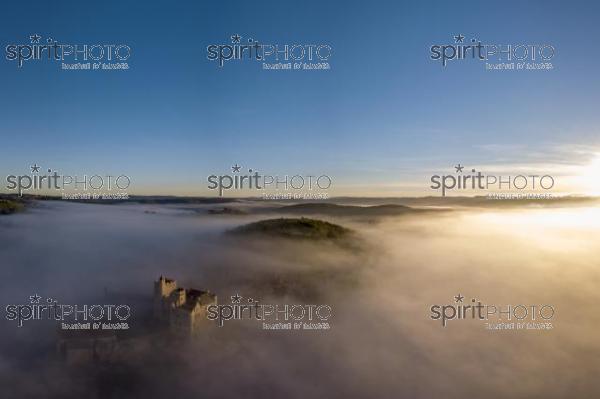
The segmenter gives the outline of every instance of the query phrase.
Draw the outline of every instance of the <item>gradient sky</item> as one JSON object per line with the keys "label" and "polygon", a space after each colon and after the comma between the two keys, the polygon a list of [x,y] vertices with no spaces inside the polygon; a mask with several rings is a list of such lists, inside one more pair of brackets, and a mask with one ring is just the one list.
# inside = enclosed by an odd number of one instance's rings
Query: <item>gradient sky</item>
{"label": "gradient sky", "polygon": [[[451,173],[455,163],[499,172],[536,168],[566,174],[589,162],[600,152],[598,50],[600,4],[592,2],[442,2],[371,1],[233,2],[164,1],[38,2],[2,3],[0,17],[2,48],[10,44],[28,44],[30,35],[50,36],[64,44],[127,43],[132,49],[129,71],[61,71],[56,63],[31,61],[21,68],[3,58],[0,62],[2,112],[0,174],[24,174],[33,162],[68,174],[95,172],[132,176],[131,193],[206,195],[206,175],[228,173],[234,163],[270,174],[326,174],[333,177],[336,195],[427,195],[431,173]],[[206,59],[206,45],[230,43],[229,36],[236,33],[268,44],[325,43],[332,45],[331,71],[263,71],[258,62],[230,63],[221,68]],[[553,71],[486,71],[480,62],[452,63],[446,68],[428,58],[431,44],[450,44],[458,33],[488,44],[549,43],[556,48]]]}

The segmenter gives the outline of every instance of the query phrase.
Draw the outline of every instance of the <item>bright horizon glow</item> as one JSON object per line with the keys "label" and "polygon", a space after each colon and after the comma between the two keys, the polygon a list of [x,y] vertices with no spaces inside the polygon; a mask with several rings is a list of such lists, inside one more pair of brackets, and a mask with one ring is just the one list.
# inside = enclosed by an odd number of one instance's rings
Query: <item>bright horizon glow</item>
{"label": "bright horizon glow", "polygon": [[600,232],[600,208],[594,207],[575,207],[573,208],[561,208],[535,209],[500,211],[486,211],[482,213],[473,215],[469,214],[467,218],[474,218],[479,223],[485,224],[487,228],[514,237],[518,237],[537,246],[546,250],[559,252],[580,251],[586,251],[593,248],[581,243],[589,243],[588,238]]}
{"label": "bright horizon glow", "polygon": [[586,166],[582,167],[582,171],[581,175],[576,178],[576,184],[582,187],[583,192],[588,195],[596,196],[600,195],[600,154],[596,154],[590,163]]}

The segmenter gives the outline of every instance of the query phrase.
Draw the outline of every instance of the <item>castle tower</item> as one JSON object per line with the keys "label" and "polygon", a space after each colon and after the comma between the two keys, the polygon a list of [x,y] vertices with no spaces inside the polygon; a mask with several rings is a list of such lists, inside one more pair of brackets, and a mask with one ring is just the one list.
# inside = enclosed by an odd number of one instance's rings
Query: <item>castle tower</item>
{"label": "castle tower", "polygon": [[155,297],[167,297],[177,288],[177,284],[175,280],[165,278],[161,275],[158,280],[154,283],[154,287]]}
{"label": "castle tower", "polygon": [[169,313],[168,304],[167,300],[172,293],[177,288],[177,284],[175,280],[167,279],[161,275],[158,280],[154,282],[154,316],[160,320],[167,321]]}
{"label": "castle tower", "polygon": [[208,322],[207,315],[207,310],[210,305],[216,305],[217,301],[216,295],[208,291],[193,289],[178,288],[175,280],[168,279],[161,276],[158,280],[154,282],[154,314],[157,320],[169,326],[172,332],[182,336],[190,336],[204,329]]}

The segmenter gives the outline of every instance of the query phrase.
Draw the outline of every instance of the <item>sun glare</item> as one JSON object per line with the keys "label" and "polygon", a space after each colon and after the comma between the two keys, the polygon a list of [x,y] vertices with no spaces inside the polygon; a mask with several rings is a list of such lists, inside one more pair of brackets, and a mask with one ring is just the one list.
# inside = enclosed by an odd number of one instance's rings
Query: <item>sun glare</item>
{"label": "sun glare", "polygon": [[583,167],[582,172],[579,177],[580,185],[584,191],[585,194],[592,195],[600,195],[600,154],[596,154],[596,155],[590,163],[589,165]]}
{"label": "sun glare", "polygon": [[476,216],[479,223],[489,231],[496,231],[511,237],[519,239],[547,250],[561,252],[576,251],[590,248],[590,237],[596,237],[600,231],[600,208],[584,207],[559,209],[555,208],[497,212],[485,212]]}

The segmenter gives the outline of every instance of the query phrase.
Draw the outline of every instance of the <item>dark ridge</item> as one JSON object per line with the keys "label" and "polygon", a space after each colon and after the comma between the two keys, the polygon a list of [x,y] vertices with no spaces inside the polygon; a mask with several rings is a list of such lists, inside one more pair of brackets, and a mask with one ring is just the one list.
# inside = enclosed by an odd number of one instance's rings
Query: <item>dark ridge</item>
{"label": "dark ridge", "polygon": [[222,207],[222,208],[209,209],[208,212],[209,214],[228,215],[246,215],[249,213],[239,208],[226,207]]}
{"label": "dark ridge", "polygon": [[0,199],[0,215],[5,215],[10,214],[24,210],[25,206],[25,202],[15,199]]}
{"label": "dark ridge", "polygon": [[323,240],[336,240],[345,238],[351,235],[352,230],[335,224],[315,219],[301,218],[279,218],[277,219],[269,219],[256,222],[241,226],[229,231],[228,234],[239,235],[261,235],[292,239]]}
{"label": "dark ridge", "polygon": [[376,216],[388,216],[401,215],[411,213],[423,212],[423,210],[411,208],[407,206],[391,204],[368,206],[341,205],[330,203],[303,203],[269,209],[272,211],[287,213],[305,214],[306,215],[316,214],[334,216],[365,216],[369,217]]}

